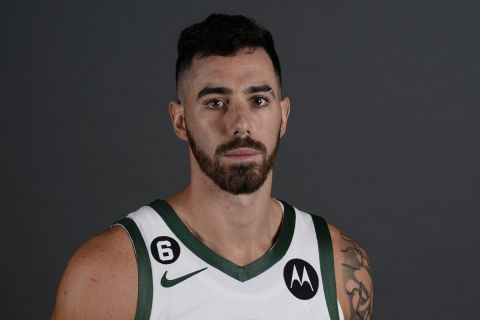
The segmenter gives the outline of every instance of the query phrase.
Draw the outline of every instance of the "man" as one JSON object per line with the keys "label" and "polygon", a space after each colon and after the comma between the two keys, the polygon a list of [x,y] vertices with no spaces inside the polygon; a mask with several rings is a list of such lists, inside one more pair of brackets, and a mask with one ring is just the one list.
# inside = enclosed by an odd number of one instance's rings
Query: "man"
{"label": "man", "polygon": [[365,253],[354,241],[319,217],[305,213],[284,202],[271,198],[272,169],[280,138],[285,134],[290,108],[289,98],[282,97],[280,65],[271,35],[252,20],[243,16],[211,15],[204,21],[184,30],[179,38],[177,68],[177,101],[170,102],[169,111],[174,131],[179,138],[189,142],[191,182],[185,189],[163,200],[157,200],[133,213],[106,231],[87,241],[74,255],[69,262],[60,284],[53,319],[352,319],[372,319],[373,292],[369,265]]}

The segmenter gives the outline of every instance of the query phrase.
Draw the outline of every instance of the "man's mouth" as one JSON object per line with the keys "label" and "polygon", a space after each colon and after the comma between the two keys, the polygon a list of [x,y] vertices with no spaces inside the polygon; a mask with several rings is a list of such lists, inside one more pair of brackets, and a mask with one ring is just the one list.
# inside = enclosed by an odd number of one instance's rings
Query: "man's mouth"
{"label": "man's mouth", "polygon": [[260,152],[254,149],[246,148],[239,148],[237,149],[231,150],[225,153],[224,156],[229,159],[234,160],[250,160],[256,157]]}

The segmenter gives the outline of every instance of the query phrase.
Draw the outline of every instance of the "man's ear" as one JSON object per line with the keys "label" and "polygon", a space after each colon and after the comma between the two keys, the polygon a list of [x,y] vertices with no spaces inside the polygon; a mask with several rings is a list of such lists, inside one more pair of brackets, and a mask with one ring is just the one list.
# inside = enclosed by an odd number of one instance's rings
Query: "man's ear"
{"label": "man's ear", "polygon": [[173,128],[176,135],[182,140],[183,140],[187,141],[187,137],[185,121],[184,114],[184,108],[180,101],[171,101],[169,104],[169,113]]}
{"label": "man's ear", "polygon": [[281,137],[285,134],[289,115],[290,113],[290,101],[288,97],[284,97],[280,102],[281,112],[281,116],[280,133],[280,137]]}

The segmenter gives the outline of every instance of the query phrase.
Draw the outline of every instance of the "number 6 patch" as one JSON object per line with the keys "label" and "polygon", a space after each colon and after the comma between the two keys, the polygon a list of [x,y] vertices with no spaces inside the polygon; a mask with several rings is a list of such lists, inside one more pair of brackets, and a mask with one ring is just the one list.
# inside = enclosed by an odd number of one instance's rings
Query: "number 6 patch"
{"label": "number 6 patch", "polygon": [[179,245],[175,239],[165,236],[159,236],[152,241],[150,248],[153,256],[159,263],[166,264],[170,264],[174,262],[178,259],[180,253],[180,249]]}

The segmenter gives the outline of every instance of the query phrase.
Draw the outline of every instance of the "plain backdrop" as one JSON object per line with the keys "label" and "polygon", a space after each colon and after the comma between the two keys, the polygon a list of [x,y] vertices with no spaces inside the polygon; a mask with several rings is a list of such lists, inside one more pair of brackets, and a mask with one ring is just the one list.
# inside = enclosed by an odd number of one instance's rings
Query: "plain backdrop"
{"label": "plain backdrop", "polygon": [[47,319],[53,307],[56,289],[68,258],[86,239],[150,200],[165,197],[186,185],[189,179],[187,145],[174,136],[167,114],[168,100],[175,98],[174,70],[177,37],[182,29],[214,12],[247,14],[272,31],[283,68],[285,94],[292,99],[292,111],[286,136],[282,139],[274,177],[273,195],[306,211],[321,215],[356,239],[369,253],[375,284],[375,319],[472,319],[478,316],[479,222],[480,164],[480,1],[391,1],[296,1],[0,1],[1,60],[0,104],[2,255],[0,266],[2,319]]}

